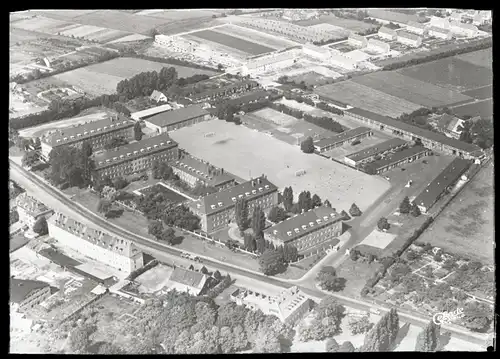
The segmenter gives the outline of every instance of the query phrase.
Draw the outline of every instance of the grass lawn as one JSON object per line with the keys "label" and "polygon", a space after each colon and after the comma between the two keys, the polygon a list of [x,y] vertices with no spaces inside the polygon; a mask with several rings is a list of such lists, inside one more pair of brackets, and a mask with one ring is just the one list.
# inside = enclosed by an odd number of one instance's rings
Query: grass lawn
{"label": "grass lawn", "polygon": [[493,177],[494,164],[490,163],[486,168],[481,169],[478,173],[452,201],[448,206],[437,218],[424,234],[419,238],[419,242],[427,242],[440,247],[447,252],[454,253],[480,261],[484,264],[492,264],[494,257],[494,248],[493,244],[494,232],[494,200]]}
{"label": "grass lawn", "polygon": [[346,279],[345,287],[342,292],[342,294],[356,297],[359,296],[361,290],[365,285],[367,280],[372,276],[374,272],[378,270],[381,266],[380,264],[375,262],[369,263],[361,260],[353,261],[349,258],[344,261],[338,268],[336,268],[338,277]]}
{"label": "grass lawn", "polygon": [[306,270],[302,269],[292,266],[288,266],[287,270],[283,273],[278,274],[273,276],[282,279],[291,279],[293,280],[302,278],[307,272]]}

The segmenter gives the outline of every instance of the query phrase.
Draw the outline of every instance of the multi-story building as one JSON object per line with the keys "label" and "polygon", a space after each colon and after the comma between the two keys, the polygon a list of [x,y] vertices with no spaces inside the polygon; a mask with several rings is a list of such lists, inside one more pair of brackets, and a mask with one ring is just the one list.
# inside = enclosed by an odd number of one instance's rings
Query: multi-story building
{"label": "multi-story building", "polygon": [[330,51],[328,48],[317,46],[313,44],[309,43],[303,45],[303,53],[306,55],[322,60],[327,61],[331,55]]}
{"label": "multi-story building", "polygon": [[450,189],[466,171],[470,165],[470,161],[458,158],[455,158],[426,188],[411,202],[417,205],[422,213],[427,213],[430,209],[442,196],[446,191]]}
{"label": "multi-story building", "polygon": [[476,26],[472,24],[468,24],[455,21],[450,22],[451,28],[451,32],[454,34],[462,36],[473,37],[477,36],[479,31],[477,27]]}
{"label": "multi-story building", "polygon": [[369,39],[368,42],[368,49],[371,50],[382,53],[386,53],[390,52],[390,45],[382,41],[381,41],[374,39]]}
{"label": "multi-story building", "polygon": [[429,36],[446,40],[450,40],[452,38],[452,34],[450,30],[438,27],[430,27],[428,31]]}
{"label": "multi-story building", "polygon": [[356,167],[368,162],[372,161],[376,156],[381,156],[390,152],[395,151],[404,147],[408,145],[408,143],[398,138],[394,138],[373,146],[351,154],[344,158],[344,162],[351,166]]}
{"label": "multi-story building", "polygon": [[429,155],[432,151],[421,146],[415,146],[413,147],[407,148],[389,155],[386,157],[379,160],[374,161],[365,165],[364,171],[370,174],[379,174],[397,167],[407,163],[410,163],[425,156]]}
{"label": "multi-story building", "polygon": [[209,276],[202,273],[178,267],[176,267],[171,274],[168,283],[169,290],[174,289],[181,292],[186,292],[191,295],[198,296],[205,288],[208,284]]}
{"label": "multi-story building", "polygon": [[265,211],[269,210],[278,203],[278,188],[273,184],[263,175],[262,176],[237,185],[227,189],[208,195],[201,199],[188,204],[192,211],[201,218],[201,227],[204,232],[211,233],[227,226],[235,217],[235,205],[238,200],[245,200],[250,217],[255,207],[259,206]]}
{"label": "multi-story building", "polygon": [[19,221],[25,224],[28,228],[32,230],[35,223],[42,217],[48,218],[52,215],[53,211],[45,206],[45,205],[34,198],[30,196],[25,192],[17,196],[16,200],[17,210],[19,217]]}
{"label": "multi-story building", "polygon": [[315,150],[320,153],[328,151],[337,147],[339,147],[347,143],[362,139],[369,136],[373,135],[373,131],[366,127],[359,127],[354,129],[348,130],[331,137],[318,140],[314,144]]}
{"label": "multi-story building", "polygon": [[148,138],[107,151],[94,157],[95,169],[93,177],[97,179],[101,179],[105,177],[113,178],[135,174],[150,171],[153,160],[158,160],[162,162],[173,161],[178,160],[178,144],[172,140],[166,134]]}
{"label": "multi-story building", "polygon": [[478,158],[483,156],[483,151],[476,145],[463,142],[446,136],[442,134],[427,130],[398,121],[388,117],[379,115],[369,111],[357,108],[345,110],[344,115],[348,117],[361,122],[366,125],[402,138],[412,141],[420,140],[423,146],[432,150],[442,152],[450,155],[459,156],[465,158]]}
{"label": "multi-story building", "polygon": [[135,112],[130,115],[132,119],[136,121],[140,121],[148,118],[154,115],[172,110],[172,106],[168,104],[164,104],[164,105],[157,106],[144,110]]}
{"label": "multi-story building", "polygon": [[321,206],[303,213],[296,215],[270,227],[264,231],[264,238],[273,243],[274,247],[286,244],[290,244],[296,247],[300,253],[310,248],[321,244],[342,234],[342,216],[332,208]]}
{"label": "multi-story building", "polygon": [[422,44],[422,38],[419,36],[409,32],[405,31],[399,31],[398,34],[397,41],[403,44],[413,47],[420,47]]}
{"label": "multi-story building", "polygon": [[385,39],[392,41],[396,40],[397,38],[397,32],[389,28],[383,26],[383,27],[380,28],[377,35],[382,38]]}
{"label": "multi-story building", "polygon": [[89,143],[94,151],[102,149],[108,142],[114,138],[124,138],[128,140],[133,138],[133,132],[134,122],[122,117],[114,116],[107,119],[90,122],[73,127],[57,131],[46,135],[41,138],[41,155],[44,160],[49,160],[50,152],[55,148],[64,146],[77,145],[81,144],[85,142]]}
{"label": "multi-story building", "polygon": [[51,295],[50,284],[40,281],[32,280],[26,280],[14,278],[10,278],[10,303],[13,310],[21,313],[25,311],[33,308],[48,298]]}
{"label": "multi-story building", "polygon": [[248,290],[237,289],[230,295],[230,299],[239,305],[244,305],[253,310],[260,310],[267,315],[273,315],[279,318],[282,323],[291,325],[293,326],[296,322],[304,317],[310,311],[313,302],[308,296],[295,286],[284,290],[277,296],[271,296]]}
{"label": "multi-story building", "polygon": [[198,184],[200,184],[213,187],[219,190],[223,190],[235,185],[235,179],[224,171],[224,169],[215,167],[207,162],[196,158],[188,154],[181,152],[179,160],[170,163],[174,173],[178,175],[180,179],[192,187],[194,187]]}
{"label": "multi-story building", "polygon": [[58,244],[67,247],[92,259],[123,272],[128,273],[143,267],[143,257],[142,252],[138,249],[134,243],[126,239],[117,238],[99,230],[86,225],[66,216],[62,213],[56,212],[48,221],[49,234],[55,239]]}
{"label": "multi-story building", "polygon": [[449,21],[448,19],[434,16],[432,16],[429,23],[431,27],[435,27],[447,30],[450,30],[451,26]]}
{"label": "multi-story building", "polygon": [[363,48],[367,46],[368,44],[367,38],[363,36],[353,33],[351,33],[348,38],[348,44],[352,46]]}
{"label": "multi-story building", "polygon": [[295,62],[297,58],[301,55],[302,49],[301,47],[292,47],[294,48],[285,49],[281,51],[249,59],[242,67],[242,74],[245,75],[261,72],[272,71],[292,66]]}
{"label": "multi-story building", "polygon": [[163,133],[192,125],[210,119],[210,115],[201,105],[192,105],[176,110],[161,113],[152,116],[144,120],[144,122],[147,128],[157,131],[157,133]]}
{"label": "multi-story building", "polygon": [[411,21],[407,23],[406,30],[413,33],[414,33],[418,35],[423,36],[426,34],[426,25],[417,22]]}

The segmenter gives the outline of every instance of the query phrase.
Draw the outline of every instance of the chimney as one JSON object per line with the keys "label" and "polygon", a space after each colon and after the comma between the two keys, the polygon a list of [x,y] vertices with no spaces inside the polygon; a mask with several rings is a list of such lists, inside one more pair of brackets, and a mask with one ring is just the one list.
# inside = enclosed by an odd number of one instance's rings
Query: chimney
{"label": "chimney", "polygon": [[255,187],[255,182],[253,179],[251,182],[252,187]]}

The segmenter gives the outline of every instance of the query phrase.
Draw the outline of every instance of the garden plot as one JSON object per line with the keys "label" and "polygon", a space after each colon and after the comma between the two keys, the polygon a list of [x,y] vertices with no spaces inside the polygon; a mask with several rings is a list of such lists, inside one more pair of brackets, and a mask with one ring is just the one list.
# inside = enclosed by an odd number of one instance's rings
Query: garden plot
{"label": "garden plot", "polygon": [[346,37],[349,35],[349,31],[341,27],[337,26],[327,23],[321,23],[315,25],[309,26],[309,28],[320,31],[328,31],[331,36],[329,37],[332,39],[341,39]]}
{"label": "garden plot", "polygon": [[[266,174],[271,181],[281,189],[287,186],[292,186],[296,195],[304,190],[317,194],[324,200],[328,198],[335,208],[347,210],[354,201],[363,211],[389,188],[389,184],[382,179],[371,176],[319,156],[311,155],[302,153],[299,147],[287,144],[262,133],[222,121],[212,120],[181,129],[171,133],[172,138],[193,155],[208,161],[216,166],[222,167],[240,177],[245,178]],[[215,132],[215,137],[203,137],[206,132]],[[296,173],[300,170],[305,170],[305,175],[297,177]],[[198,141],[191,141],[196,137]]]}
{"label": "garden plot", "polygon": [[83,25],[78,27],[62,32],[62,35],[71,37],[73,36],[78,38],[83,37],[83,38],[93,33],[95,33],[101,30],[103,30],[104,29],[100,27]]}
{"label": "garden plot", "polygon": [[342,29],[348,33],[351,31],[356,32],[364,31],[375,27],[375,25],[352,19],[339,18],[333,15],[328,15],[326,16],[322,16],[316,19],[302,20],[295,22],[295,24],[306,26],[310,27],[319,24],[326,24],[334,26]]}

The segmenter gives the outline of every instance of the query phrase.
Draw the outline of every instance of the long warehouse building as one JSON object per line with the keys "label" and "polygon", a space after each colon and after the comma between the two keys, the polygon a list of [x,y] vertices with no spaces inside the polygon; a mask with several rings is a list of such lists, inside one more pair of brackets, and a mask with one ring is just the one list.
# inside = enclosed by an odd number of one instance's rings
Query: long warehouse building
{"label": "long warehouse building", "polygon": [[344,158],[344,162],[351,166],[355,167],[365,163],[369,162],[377,156],[382,155],[390,151],[393,151],[405,147],[409,143],[398,138],[394,138],[362,150],[349,155]]}
{"label": "long warehouse building", "polygon": [[364,171],[369,174],[379,174],[392,169],[403,164],[410,163],[425,156],[429,155],[432,151],[421,146],[416,146],[407,148],[397,152],[382,159],[374,161],[365,165]]}
{"label": "long warehouse building", "polygon": [[192,125],[210,119],[210,114],[199,105],[193,105],[176,110],[160,113],[144,120],[144,122],[147,128],[157,131],[157,133],[163,133]]}
{"label": "long warehouse building", "polygon": [[317,152],[322,153],[343,145],[347,142],[351,142],[373,135],[373,131],[366,127],[357,127],[359,128],[352,129],[331,137],[318,140],[319,141],[314,142],[314,147]]}

